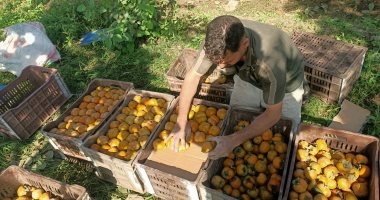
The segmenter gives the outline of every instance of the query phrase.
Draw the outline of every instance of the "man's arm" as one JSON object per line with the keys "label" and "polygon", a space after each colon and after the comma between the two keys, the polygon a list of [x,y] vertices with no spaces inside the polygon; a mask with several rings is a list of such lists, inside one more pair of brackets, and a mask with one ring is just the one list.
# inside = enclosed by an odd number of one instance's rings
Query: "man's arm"
{"label": "man's arm", "polygon": [[272,105],[268,105],[265,111],[261,114],[253,121],[252,121],[250,125],[239,131],[227,136],[222,136],[211,138],[210,141],[216,141],[217,144],[215,149],[208,154],[211,159],[216,159],[227,156],[234,148],[245,142],[245,141],[261,134],[266,130],[270,128],[279,121],[281,117],[282,109],[282,102],[276,104]]}
{"label": "man's arm", "polygon": [[196,61],[194,65],[187,73],[184,80],[181,90],[179,98],[179,109],[178,113],[177,122],[172,132],[169,136],[165,141],[165,144],[171,137],[173,138],[172,145],[172,150],[177,152],[179,148],[179,141],[183,147],[186,143],[185,138],[186,134],[190,134],[191,127],[189,127],[187,122],[188,114],[192,100],[195,94],[201,78],[209,69],[211,67],[212,63],[206,58],[204,50],[201,50]]}
{"label": "man's arm", "polygon": [[282,107],[282,102],[280,102],[280,103],[272,105],[268,105],[265,111],[260,115],[247,127],[239,132],[236,133],[236,140],[237,145],[236,146],[241,144],[245,142],[247,140],[259,135],[274,125],[279,121],[281,117]]}
{"label": "man's arm", "polygon": [[179,97],[179,109],[178,114],[177,123],[175,127],[172,132],[171,136],[173,137],[172,146],[172,150],[178,152],[179,145],[179,141],[184,148],[185,145],[185,138],[188,131],[186,127],[187,125],[188,120],[187,120],[190,107],[193,98],[196,92],[201,77],[202,76],[194,71],[196,70],[190,70],[186,75],[183,83],[181,91]]}

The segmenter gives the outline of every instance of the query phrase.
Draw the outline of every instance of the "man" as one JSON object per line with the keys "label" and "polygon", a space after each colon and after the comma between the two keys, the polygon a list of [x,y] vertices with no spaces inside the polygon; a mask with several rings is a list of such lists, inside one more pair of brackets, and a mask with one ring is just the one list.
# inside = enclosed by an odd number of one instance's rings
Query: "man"
{"label": "man", "polygon": [[220,136],[209,139],[217,142],[217,147],[208,155],[212,159],[227,156],[235,147],[271,128],[282,116],[290,118],[293,123],[293,131],[301,121],[301,111],[304,75],[303,70],[303,56],[292,42],[287,34],[273,26],[251,21],[241,21],[237,18],[232,16],[219,16],[210,22],[208,26],[204,45],[192,69],[186,74],[180,95],[177,123],[170,136],[173,137],[172,149],[177,151],[179,143],[185,145],[185,136],[191,132],[187,119],[187,114],[201,78],[213,65],[221,69],[235,67],[237,71],[234,77],[234,88],[230,101],[230,106],[241,106],[259,109],[265,108],[264,112],[260,115],[248,126],[242,130],[227,136]]}

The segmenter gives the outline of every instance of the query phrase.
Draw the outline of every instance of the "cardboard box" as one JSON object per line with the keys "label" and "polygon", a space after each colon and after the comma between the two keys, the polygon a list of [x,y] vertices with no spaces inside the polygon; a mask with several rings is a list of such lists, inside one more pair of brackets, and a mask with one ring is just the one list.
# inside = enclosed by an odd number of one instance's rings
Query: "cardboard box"
{"label": "cardboard box", "polygon": [[361,132],[363,126],[367,121],[369,114],[370,116],[370,111],[359,106],[347,100],[344,100],[341,106],[341,109],[339,113],[333,118],[333,122],[329,125],[329,127],[334,129],[345,130],[353,132]]}
{"label": "cardboard box", "polygon": [[162,150],[157,151],[153,151],[149,157],[145,165],[149,166],[153,168],[158,169],[164,172],[170,173],[177,176],[191,181],[195,181],[198,175],[200,170],[204,164],[207,160],[207,154],[201,152],[201,147],[193,142],[186,151],[182,152],[173,152],[170,148],[166,148]]}

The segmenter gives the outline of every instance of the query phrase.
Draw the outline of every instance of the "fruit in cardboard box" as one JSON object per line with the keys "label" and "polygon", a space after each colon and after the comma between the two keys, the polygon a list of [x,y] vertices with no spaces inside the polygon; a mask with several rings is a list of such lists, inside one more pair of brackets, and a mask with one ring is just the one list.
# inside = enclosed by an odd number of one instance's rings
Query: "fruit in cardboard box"
{"label": "fruit in cardboard box", "polygon": [[153,148],[156,150],[160,150],[165,148],[166,147],[166,143],[165,145],[164,140],[158,138],[154,140],[153,144]]}
{"label": "fruit in cardboard box", "polygon": [[[218,114],[224,118],[226,110],[222,108],[219,109],[211,106],[200,105],[192,105],[188,115],[189,120],[188,122],[191,128],[191,136],[186,138],[187,144],[185,148],[181,147],[180,151],[184,151],[189,148],[189,145],[194,142],[202,146],[202,153],[207,153],[211,151],[215,148],[215,142],[206,140],[211,137],[220,135],[220,127],[216,126],[223,120],[217,116]],[[175,126],[177,120],[178,114],[178,106],[177,106],[174,113],[169,117],[169,121],[165,123],[164,131],[163,129],[158,136],[163,140],[168,137]],[[167,141],[166,147],[170,146],[171,139]]]}

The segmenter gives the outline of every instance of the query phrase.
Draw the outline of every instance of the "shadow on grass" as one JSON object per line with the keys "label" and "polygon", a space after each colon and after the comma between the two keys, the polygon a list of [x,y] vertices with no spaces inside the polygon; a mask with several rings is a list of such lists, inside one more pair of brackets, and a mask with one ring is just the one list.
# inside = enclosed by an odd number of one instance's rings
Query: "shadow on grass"
{"label": "shadow on grass", "polygon": [[332,121],[332,120],[321,118],[309,115],[303,114],[302,117],[302,122],[304,123],[317,124],[323,126],[328,127]]}
{"label": "shadow on grass", "polygon": [[64,160],[56,159],[52,159],[47,162],[47,166],[45,169],[37,171],[44,175],[63,182],[70,184],[77,184],[87,189],[87,191],[92,198],[93,199],[112,199],[112,196],[117,196],[120,198],[124,197],[125,199],[126,194],[120,193],[116,185],[103,181],[96,177],[94,171],[89,171],[83,170],[81,165],[78,163],[72,163]]}
{"label": "shadow on grass", "polygon": [[[311,19],[316,20],[319,26],[317,32],[317,34],[329,35],[336,38],[336,39],[368,47],[369,48],[380,48],[379,37],[379,31],[378,29],[379,21],[377,20],[380,15],[380,2],[376,3],[372,0],[368,0],[362,1],[358,4],[353,3],[356,1],[343,0],[345,1],[328,0],[308,1],[297,0],[293,1],[290,1],[284,5],[285,11],[292,12],[300,9],[300,15],[304,20]],[[370,11],[368,10],[368,6],[371,2],[375,4],[374,10]]]}
{"label": "shadow on grass", "polygon": [[40,154],[46,153],[50,148],[47,142],[44,138],[40,133],[36,133],[28,139],[22,141],[16,140],[11,139],[0,136],[0,170],[5,168],[11,165],[16,165],[24,167],[29,167]]}
{"label": "shadow on grass", "polygon": [[19,160],[19,155],[21,154],[21,150],[20,145],[22,145],[22,143],[20,142],[11,140],[2,136],[0,136],[0,171],[6,168],[11,165],[17,165]]}

